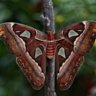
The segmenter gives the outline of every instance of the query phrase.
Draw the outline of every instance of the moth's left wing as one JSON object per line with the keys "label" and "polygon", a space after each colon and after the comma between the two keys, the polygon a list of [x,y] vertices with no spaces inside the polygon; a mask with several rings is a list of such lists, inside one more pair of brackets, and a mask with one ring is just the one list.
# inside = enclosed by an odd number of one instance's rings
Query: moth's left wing
{"label": "moth's left wing", "polygon": [[92,22],[85,21],[75,24],[72,25],[67,27],[63,30],[62,31],[62,32],[56,35],[57,44],[55,45],[57,45],[56,50],[56,58],[57,74],[57,82],[60,88],[64,90],[68,89],[71,85],[73,81],[73,79],[74,79],[79,67],[80,67],[81,62],[83,61],[83,57],[90,49],[93,45],[96,35],[96,22]]}
{"label": "moth's left wing", "polygon": [[17,61],[20,67],[30,82],[33,87],[37,89],[39,89],[43,87],[45,80],[46,61],[45,60],[46,57],[45,56],[46,40],[46,35],[31,27],[21,24],[17,23],[9,22],[10,23],[5,23],[0,25],[0,37],[3,38],[3,39],[8,46],[6,47],[10,48],[11,52],[15,54],[17,59]]}

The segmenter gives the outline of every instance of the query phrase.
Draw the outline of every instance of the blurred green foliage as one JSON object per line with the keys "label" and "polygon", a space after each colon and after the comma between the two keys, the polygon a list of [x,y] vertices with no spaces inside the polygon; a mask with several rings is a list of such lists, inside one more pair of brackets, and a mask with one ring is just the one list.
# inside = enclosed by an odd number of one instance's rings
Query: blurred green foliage
{"label": "blurred green foliage", "polygon": [[[30,85],[23,74],[20,70],[15,61],[15,56],[10,53],[3,42],[1,40],[0,43],[0,96],[44,96],[43,93],[43,89],[39,91],[34,91],[36,90],[32,89]],[[0,23],[12,21],[13,22],[17,22],[32,26],[40,30],[43,30],[43,27],[42,22],[40,16],[42,13],[42,2],[39,1],[41,0],[0,0]],[[55,0],[53,1],[54,5],[54,9],[56,25],[56,29],[59,30],[64,26],[77,22],[84,20],[96,20],[96,0]],[[78,73],[72,86],[69,90],[61,92],[57,87],[57,90],[58,96],[96,96],[96,87],[96,41],[91,51],[87,54],[86,54],[84,63],[81,67],[80,71]]]}

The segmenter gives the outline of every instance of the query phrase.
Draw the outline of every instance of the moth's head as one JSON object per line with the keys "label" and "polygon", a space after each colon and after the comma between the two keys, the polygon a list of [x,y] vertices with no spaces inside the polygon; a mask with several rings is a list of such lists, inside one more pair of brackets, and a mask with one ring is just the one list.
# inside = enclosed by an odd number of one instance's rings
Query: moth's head
{"label": "moth's head", "polygon": [[54,36],[53,32],[49,31],[48,32],[48,36],[47,34],[48,37],[47,38],[49,41],[54,40]]}

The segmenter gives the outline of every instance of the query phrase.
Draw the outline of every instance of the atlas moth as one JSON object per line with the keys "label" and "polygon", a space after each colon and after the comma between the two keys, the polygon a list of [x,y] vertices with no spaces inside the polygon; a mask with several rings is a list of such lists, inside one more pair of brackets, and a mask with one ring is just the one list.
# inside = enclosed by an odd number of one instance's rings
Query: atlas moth
{"label": "atlas moth", "polygon": [[92,47],[95,40],[96,32],[96,22],[92,21],[82,21],[84,22],[77,23],[70,26],[66,27],[58,33],[54,34],[55,33],[50,31],[46,32],[49,34],[46,34],[43,32],[38,31],[38,30],[28,26],[21,24],[12,22],[4,23],[0,25],[0,36],[5,42],[12,52],[16,55],[16,59],[18,63],[19,66],[26,76],[33,87],[38,90],[42,88],[43,87],[45,83],[46,74],[46,66],[48,66],[46,62],[46,58],[52,59],[55,58],[56,72],[57,83],[60,88],[61,89],[65,90],[69,88],[70,87],[83,60],[83,57],[91,48]]}

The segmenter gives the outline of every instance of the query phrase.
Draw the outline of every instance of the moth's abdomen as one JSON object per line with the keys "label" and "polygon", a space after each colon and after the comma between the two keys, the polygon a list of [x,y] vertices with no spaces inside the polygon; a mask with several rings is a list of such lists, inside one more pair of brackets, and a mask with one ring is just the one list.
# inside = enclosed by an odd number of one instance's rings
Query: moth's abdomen
{"label": "moth's abdomen", "polygon": [[54,42],[49,42],[46,49],[46,54],[49,59],[52,59],[54,56],[55,50],[55,46]]}

